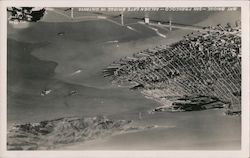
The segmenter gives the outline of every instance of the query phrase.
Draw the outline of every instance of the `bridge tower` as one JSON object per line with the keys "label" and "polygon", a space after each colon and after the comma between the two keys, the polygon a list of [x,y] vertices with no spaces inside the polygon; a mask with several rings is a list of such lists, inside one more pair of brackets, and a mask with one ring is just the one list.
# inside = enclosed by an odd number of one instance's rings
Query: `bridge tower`
{"label": "bridge tower", "polygon": [[147,24],[149,24],[149,17],[145,17],[144,19],[144,23]]}
{"label": "bridge tower", "polygon": [[120,16],[121,16],[121,25],[124,26],[124,18],[123,11]]}
{"label": "bridge tower", "polygon": [[169,24],[169,30],[172,31],[172,21],[170,17]]}
{"label": "bridge tower", "polygon": [[71,17],[73,20],[74,16],[74,11],[73,13],[74,9],[73,11],[74,8],[69,9],[71,10]]}

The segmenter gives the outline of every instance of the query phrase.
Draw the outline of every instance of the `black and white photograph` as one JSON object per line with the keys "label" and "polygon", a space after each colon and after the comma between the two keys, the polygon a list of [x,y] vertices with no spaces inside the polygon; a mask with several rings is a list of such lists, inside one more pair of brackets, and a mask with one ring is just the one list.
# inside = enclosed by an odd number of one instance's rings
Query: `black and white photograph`
{"label": "black and white photograph", "polygon": [[[6,31],[6,102],[6,119],[6,147],[7,152],[16,151],[141,151],[194,151],[243,151],[243,117],[243,108],[249,105],[249,96],[249,92],[242,89],[249,87],[249,74],[242,70],[244,65],[243,57],[249,61],[249,50],[243,49],[244,41],[242,36],[250,37],[244,31],[243,10],[240,5],[182,7],[162,5],[149,7],[138,6],[128,7],[109,7],[80,5],[72,7],[67,5],[39,6],[29,4],[17,5],[10,4],[4,8]],[[249,64],[244,68],[249,71]]]}

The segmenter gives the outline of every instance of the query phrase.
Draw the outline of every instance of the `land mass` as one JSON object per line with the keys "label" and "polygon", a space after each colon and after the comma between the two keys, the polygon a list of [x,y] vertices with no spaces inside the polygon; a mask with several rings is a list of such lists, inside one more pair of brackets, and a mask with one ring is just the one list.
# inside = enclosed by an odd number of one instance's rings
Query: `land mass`
{"label": "land mass", "polygon": [[[152,99],[173,110],[180,109],[179,111],[202,110],[214,108],[220,108],[224,107],[228,110],[226,114],[240,113],[241,89],[241,45],[240,26],[236,24],[235,28],[228,24],[225,27],[219,24],[215,27],[205,27],[202,29],[187,35],[180,41],[173,44],[160,46],[153,49],[148,49],[135,54],[131,57],[126,57],[114,62],[104,70],[104,77],[111,76],[113,83],[117,84],[121,86],[130,84],[132,90],[140,89],[143,94],[148,98]],[[168,100],[163,96],[189,96],[189,103],[178,103],[176,102],[170,105]],[[207,99],[216,98],[216,102],[212,101],[207,103],[197,104],[196,100],[194,104],[194,96],[198,96],[205,96]],[[205,100],[199,99],[199,102]]]}
{"label": "land mass", "polygon": [[8,150],[43,150],[52,149],[63,145],[67,145],[78,142],[83,142],[95,139],[117,134],[121,133],[134,131],[138,131],[146,129],[154,128],[156,126],[148,126],[144,127],[138,126],[133,126],[131,120],[111,120],[103,116],[88,118],[80,117],[68,117],[51,120],[42,121],[37,123],[15,124],[11,129],[8,134],[8,142],[7,144]]}

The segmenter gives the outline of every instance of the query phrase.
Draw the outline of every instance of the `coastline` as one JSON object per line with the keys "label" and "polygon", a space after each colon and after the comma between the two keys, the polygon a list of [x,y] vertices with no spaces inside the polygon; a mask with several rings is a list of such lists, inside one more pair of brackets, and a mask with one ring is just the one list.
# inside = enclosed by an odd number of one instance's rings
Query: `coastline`
{"label": "coastline", "polygon": [[[160,127],[141,131],[112,136],[83,143],[80,142],[73,145],[68,145],[59,147],[58,150],[176,150],[177,146],[179,150],[239,150],[241,145],[240,136],[235,133],[241,132],[237,129],[241,127],[238,123],[241,121],[239,117],[226,116],[222,114],[221,110],[209,110],[205,111],[178,113],[173,113],[163,112],[152,115],[144,116],[146,117],[141,120],[134,121],[140,124],[156,124]],[[221,133],[219,129],[228,129],[226,133]],[[197,124],[191,126],[189,125],[191,122]],[[210,128],[217,123],[216,128]],[[205,123],[199,126],[199,122]],[[137,138],[137,142],[132,141]],[[232,126],[235,128],[228,128]],[[211,127],[211,123],[213,124]],[[190,118],[195,117],[192,119]]]}

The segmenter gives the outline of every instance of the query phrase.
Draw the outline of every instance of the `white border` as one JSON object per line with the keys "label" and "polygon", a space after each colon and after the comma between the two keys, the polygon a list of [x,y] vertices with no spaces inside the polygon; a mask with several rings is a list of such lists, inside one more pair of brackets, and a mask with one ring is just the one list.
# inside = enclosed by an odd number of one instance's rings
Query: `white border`
{"label": "white border", "polygon": [[[128,158],[129,157],[155,157],[159,158],[164,157],[169,157],[173,158],[182,157],[188,157],[192,158],[197,157],[208,157],[219,158],[223,157],[230,158],[244,158],[249,157],[249,92],[249,71],[250,73],[249,64],[249,1],[176,1],[134,1],[130,0],[122,1],[84,1],[76,0],[72,1],[60,0],[22,0],[14,1],[9,0],[7,1],[0,1],[0,106],[0,128],[1,126],[0,135],[1,133],[0,142],[1,140],[0,149],[0,157],[17,157],[21,158],[34,157],[38,158],[43,157],[58,157],[62,158],[67,157],[105,157],[109,158],[124,157]],[[140,151],[106,151],[108,150],[100,151],[6,151],[6,136],[7,118],[6,114],[7,110],[6,101],[6,70],[7,62],[6,58],[7,34],[7,22],[6,7],[8,6],[25,6],[48,7],[215,7],[231,7],[241,7],[242,33],[242,85],[242,148],[238,151],[214,151],[188,150],[144,151],[146,150]]]}

